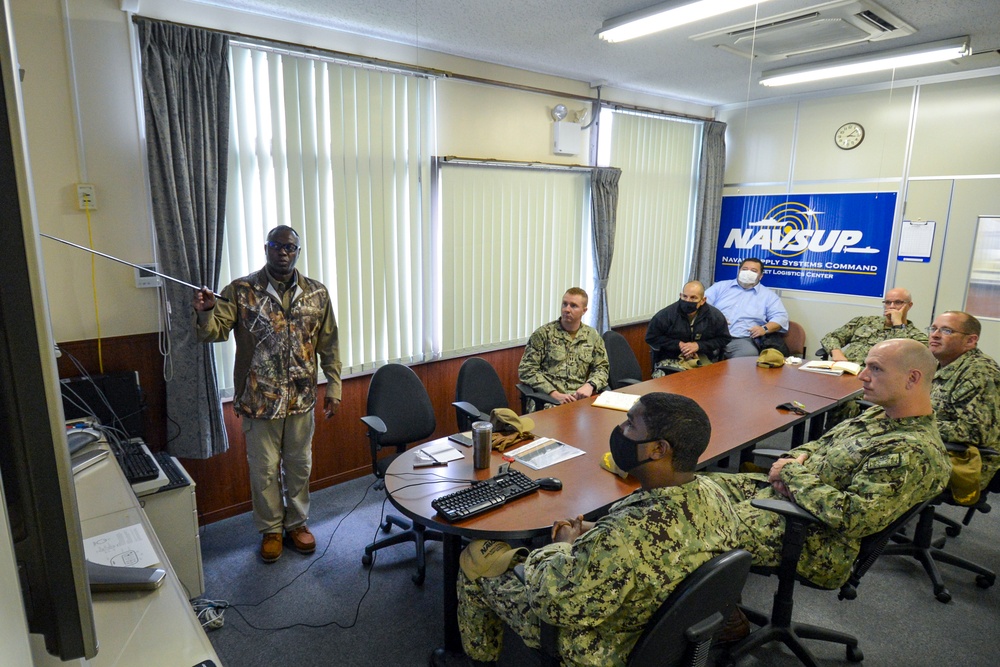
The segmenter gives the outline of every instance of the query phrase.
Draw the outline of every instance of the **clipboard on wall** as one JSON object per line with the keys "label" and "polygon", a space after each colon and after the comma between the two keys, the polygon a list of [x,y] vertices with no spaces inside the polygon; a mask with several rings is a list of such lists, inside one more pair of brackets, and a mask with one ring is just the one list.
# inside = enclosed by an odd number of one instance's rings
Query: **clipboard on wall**
{"label": "clipboard on wall", "polygon": [[902,224],[897,261],[926,263],[930,261],[936,225],[936,221],[910,220],[904,220]]}

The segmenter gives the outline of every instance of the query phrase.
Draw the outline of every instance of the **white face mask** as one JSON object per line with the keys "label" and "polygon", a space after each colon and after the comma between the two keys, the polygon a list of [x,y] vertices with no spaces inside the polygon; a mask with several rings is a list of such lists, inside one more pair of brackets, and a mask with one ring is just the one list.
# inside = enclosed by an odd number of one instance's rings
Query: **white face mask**
{"label": "white face mask", "polygon": [[748,285],[752,285],[756,283],[758,279],[758,274],[753,271],[744,269],[739,272],[738,277],[738,281],[743,284]]}

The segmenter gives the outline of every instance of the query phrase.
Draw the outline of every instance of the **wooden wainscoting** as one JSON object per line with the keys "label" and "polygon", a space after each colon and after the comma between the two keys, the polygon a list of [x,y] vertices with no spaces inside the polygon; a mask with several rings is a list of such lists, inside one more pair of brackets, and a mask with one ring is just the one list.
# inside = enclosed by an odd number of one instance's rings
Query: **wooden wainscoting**
{"label": "wooden wainscoting", "polygon": [[[371,474],[371,461],[368,440],[360,417],[364,416],[370,374],[345,378],[341,408],[337,415],[328,420],[319,415],[313,446],[313,466],[310,487],[315,490]],[[224,406],[224,417],[229,443],[229,451],[208,459],[181,459],[182,463],[197,484],[197,498],[200,523],[205,524],[250,511],[250,493],[241,423],[228,401]],[[102,339],[102,350],[105,372],[137,370],[147,405],[145,420],[147,442],[153,451],[169,449],[169,440],[179,436],[166,413],[165,387],[157,333]],[[437,428],[432,438],[442,437],[457,430],[455,410],[452,404],[458,371],[465,357],[413,365],[413,369],[428,390],[437,420]],[[516,409],[521,403],[516,387],[517,367],[523,352],[522,346],[478,354],[494,366],[507,389],[508,402]],[[629,342],[643,368],[644,380],[649,378],[649,352],[644,340],[646,323],[617,328]],[[61,349],[73,355],[89,373],[98,373],[96,340],[59,343]],[[81,374],[65,355],[58,360],[60,377],[73,377]]]}

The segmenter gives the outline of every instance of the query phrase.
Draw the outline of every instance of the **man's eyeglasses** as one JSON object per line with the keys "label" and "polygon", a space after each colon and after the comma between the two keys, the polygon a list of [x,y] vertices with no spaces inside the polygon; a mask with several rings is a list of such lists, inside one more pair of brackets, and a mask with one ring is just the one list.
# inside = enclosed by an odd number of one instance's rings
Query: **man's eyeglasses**
{"label": "man's eyeglasses", "polygon": [[938,332],[945,336],[950,336],[954,334],[972,335],[966,332],[957,331],[948,327],[941,327],[929,326],[925,329],[927,333],[932,335]]}
{"label": "man's eyeglasses", "polygon": [[909,301],[899,300],[883,300],[882,302],[884,306],[901,307],[909,303]]}
{"label": "man's eyeglasses", "polygon": [[284,243],[284,244],[272,241],[267,241],[266,245],[270,249],[275,251],[282,250],[289,254],[293,254],[299,250],[299,246],[293,243]]}

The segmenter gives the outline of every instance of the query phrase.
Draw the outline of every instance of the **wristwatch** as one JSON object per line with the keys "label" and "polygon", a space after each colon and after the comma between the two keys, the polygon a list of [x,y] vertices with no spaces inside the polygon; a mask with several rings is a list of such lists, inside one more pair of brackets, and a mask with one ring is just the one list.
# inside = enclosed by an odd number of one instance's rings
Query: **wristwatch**
{"label": "wristwatch", "polygon": [[587,382],[592,388],[595,393],[598,391],[597,385],[592,381],[587,380]]}

